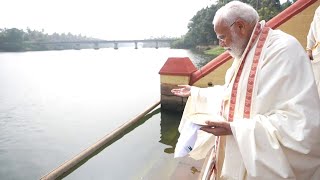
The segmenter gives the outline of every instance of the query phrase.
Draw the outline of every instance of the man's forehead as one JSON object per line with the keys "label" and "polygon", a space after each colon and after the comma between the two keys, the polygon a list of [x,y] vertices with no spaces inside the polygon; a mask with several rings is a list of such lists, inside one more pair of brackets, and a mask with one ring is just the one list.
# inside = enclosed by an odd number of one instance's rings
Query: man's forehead
{"label": "man's forehead", "polygon": [[227,26],[227,25],[226,21],[220,18],[215,22],[216,23],[212,26],[214,26],[214,30],[223,28]]}
{"label": "man's forehead", "polygon": [[226,26],[226,22],[224,21],[217,21],[215,25],[214,26],[214,30],[217,35],[219,35],[223,34],[228,30],[228,26]]}

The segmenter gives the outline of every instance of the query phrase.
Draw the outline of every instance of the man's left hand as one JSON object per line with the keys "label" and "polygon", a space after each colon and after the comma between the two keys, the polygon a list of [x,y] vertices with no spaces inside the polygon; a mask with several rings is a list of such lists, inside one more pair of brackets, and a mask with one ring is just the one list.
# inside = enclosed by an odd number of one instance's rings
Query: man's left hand
{"label": "man's left hand", "polygon": [[226,121],[206,121],[206,125],[200,128],[200,130],[202,130],[206,132],[214,134],[215,136],[232,135],[231,126],[230,128],[230,123]]}

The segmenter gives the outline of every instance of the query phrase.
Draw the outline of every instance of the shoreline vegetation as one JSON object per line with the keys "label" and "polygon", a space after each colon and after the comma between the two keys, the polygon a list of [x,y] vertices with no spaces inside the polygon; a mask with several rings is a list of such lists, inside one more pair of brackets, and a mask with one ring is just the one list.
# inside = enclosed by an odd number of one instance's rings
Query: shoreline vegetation
{"label": "shoreline vegetation", "polygon": [[[14,28],[9,29],[5,28],[6,29],[0,29],[0,52],[14,52],[37,51],[64,50],[72,49],[76,50],[85,49],[115,48],[114,43],[95,43],[90,41],[103,41],[103,39],[88,37],[80,35],[74,35],[70,33],[65,34],[65,33],[60,34],[56,33],[50,34],[45,33],[44,30],[40,31],[27,29],[27,30],[20,29]],[[171,43],[165,42],[159,42],[157,47],[169,47]],[[144,42],[142,47],[155,47],[154,42]],[[175,38],[161,37],[159,38],[155,38],[143,39],[146,40],[155,40],[177,39]],[[125,42],[118,45],[120,47],[134,46],[134,44],[127,42]]]}
{"label": "shoreline vegetation", "polygon": [[208,46],[206,49],[202,50],[203,53],[207,55],[213,56],[215,57],[223,53],[224,52],[225,52],[224,48],[221,47],[217,45],[211,45],[213,46]]}
{"label": "shoreline vegetation", "polygon": [[0,30],[0,52],[12,52],[35,51],[39,51],[56,50],[71,49],[75,49],[75,46],[71,44],[65,44],[58,46],[46,45],[45,42],[66,41],[77,41],[94,40],[98,40],[95,38],[88,37],[80,35],[74,35],[70,33],[65,34],[65,33],[60,34],[54,33],[50,35],[44,32],[44,30],[39,31],[28,28],[26,30],[14,28],[9,29],[5,28]]}

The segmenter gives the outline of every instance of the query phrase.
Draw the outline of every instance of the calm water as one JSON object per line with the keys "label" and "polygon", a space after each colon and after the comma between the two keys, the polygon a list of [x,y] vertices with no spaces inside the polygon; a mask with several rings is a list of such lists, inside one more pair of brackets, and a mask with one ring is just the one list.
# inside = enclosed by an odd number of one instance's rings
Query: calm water
{"label": "calm water", "polygon": [[[0,53],[0,179],[21,180],[38,179],[85,149],[113,130],[134,117],[156,102],[160,97],[160,78],[158,73],[168,57],[190,57],[198,67],[207,59],[185,50],[173,50],[164,48],[156,49],[147,49],[119,48],[121,49],[80,50],[14,53]],[[66,177],[64,179],[122,179],[166,179],[177,163],[173,158],[173,149],[178,135],[176,131],[180,115],[162,112],[159,106],[135,128],[117,141],[104,149]]]}

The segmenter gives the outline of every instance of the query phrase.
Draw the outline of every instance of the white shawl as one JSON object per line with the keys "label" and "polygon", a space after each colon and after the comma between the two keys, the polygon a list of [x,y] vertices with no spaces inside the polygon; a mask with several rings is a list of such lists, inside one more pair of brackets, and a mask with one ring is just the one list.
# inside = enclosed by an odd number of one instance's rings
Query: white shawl
{"label": "white shawl", "polygon": [[[251,114],[249,119],[243,118],[244,103],[248,80],[249,72],[253,59],[254,52],[256,45],[250,50],[240,78],[234,120],[231,125],[233,136],[226,136],[226,142],[223,165],[220,174],[222,175],[216,179],[285,179],[312,180],[320,179],[320,101],[310,63],[303,48],[295,38],[278,30],[270,30],[259,60],[258,69],[256,74],[252,100]],[[227,93],[231,91],[225,90],[216,92],[216,97],[228,97]],[[192,96],[200,97],[202,89],[193,88],[192,92]],[[229,74],[235,71],[237,60],[235,60],[233,65],[228,71]],[[227,107],[223,114],[228,117]],[[233,76],[227,74],[226,79]]]}
{"label": "white shawl", "polygon": [[320,5],[315,12],[313,20],[310,25],[310,28],[307,37],[307,49],[311,49],[313,57],[312,64],[313,69],[316,82],[318,88],[318,92],[320,95]]}

